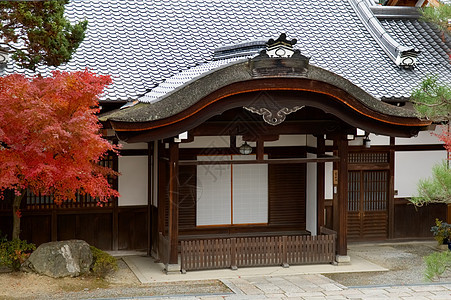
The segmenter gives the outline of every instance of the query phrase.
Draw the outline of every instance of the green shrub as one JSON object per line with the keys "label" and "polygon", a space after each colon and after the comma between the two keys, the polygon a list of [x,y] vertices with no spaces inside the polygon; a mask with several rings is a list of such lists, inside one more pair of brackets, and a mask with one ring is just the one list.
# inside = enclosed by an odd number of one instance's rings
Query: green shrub
{"label": "green shrub", "polygon": [[451,268],[451,251],[446,251],[440,252],[435,252],[429,255],[424,258],[426,265],[425,275],[428,280],[432,280],[436,278],[440,278],[440,277],[447,269]]}
{"label": "green shrub", "polygon": [[19,270],[22,263],[28,258],[32,251],[36,249],[35,245],[31,243],[27,243],[27,241],[18,239],[15,239],[11,241],[4,241],[0,243],[0,264],[5,265],[11,268],[15,271]]}
{"label": "green shrub", "polygon": [[438,219],[436,219],[436,226],[431,227],[431,233],[432,231],[434,237],[437,241],[439,245],[441,245],[448,242],[451,235],[451,224],[449,224]]}
{"label": "green shrub", "polygon": [[96,276],[102,278],[104,278],[110,273],[118,270],[118,267],[117,262],[115,258],[109,254],[93,246],[90,246],[93,256],[93,262],[91,268],[92,273]]}

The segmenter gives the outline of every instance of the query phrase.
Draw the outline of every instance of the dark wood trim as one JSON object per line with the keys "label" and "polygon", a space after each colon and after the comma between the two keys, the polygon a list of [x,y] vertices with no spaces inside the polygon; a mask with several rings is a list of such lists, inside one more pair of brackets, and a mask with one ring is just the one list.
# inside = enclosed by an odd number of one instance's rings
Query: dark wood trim
{"label": "dark wood trim", "polygon": [[326,156],[328,157],[310,158],[286,158],[262,160],[253,160],[239,161],[235,160],[225,161],[204,161],[184,160],[180,160],[179,163],[180,166],[197,165],[228,165],[241,164],[239,165],[248,164],[300,164],[316,162],[331,162],[338,161],[340,158],[333,156]]}
{"label": "dark wood trim", "polygon": [[179,177],[178,179],[179,159],[179,147],[178,143],[171,142],[169,148],[170,155],[169,182],[169,237],[170,245],[169,260],[169,264],[177,264],[178,262],[178,220],[179,211],[178,206],[178,185]]}
{"label": "dark wood trim", "polygon": [[338,206],[336,209],[338,212],[338,224],[337,253],[340,255],[347,255],[347,208],[348,186],[348,143],[346,135],[341,136],[336,138],[338,151],[338,156],[340,157],[340,161],[338,163],[338,189],[337,202]]}
{"label": "dark wood trim", "polygon": [[370,163],[366,164],[349,164],[348,166],[348,170],[358,171],[359,170],[389,170],[390,168],[390,164],[388,163]]}
{"label": "dark wood trim", "polygon": [[[386,152],[391,150],[389,149],[393,149],[396,151],[440,151],[445,150],[442,144],[417,144],[415,145],[396,145],[392,146],[388,145],[383,145],[371,146],[370,148],[366,148],[362,146],[349,146],[349,152]],[[332,152],[336,147],[329,145],[326,148],[326,152]]]}
{"label": "dark wood trim", "polygon": [[[325,226],[325,215],[324,211],[325,207],[325,163],[319,161],[317,164],[317,218],[318,233],[322,226]],[[317,146],[316,150],[319,157],[325,155],[325,141],[323,136],[316,136],[317,140]]]}
{"label": "dark wood trim", "polygon": [[121,149],[119,152],[121,156],[147,156],[148,154],[148,149]]}
{"label": "dark wood trim", "polygon": [[393,147],[395,151],[436,151],[445,150],[443,144],[420,144],[416,145],[395,145],[390,147]]}

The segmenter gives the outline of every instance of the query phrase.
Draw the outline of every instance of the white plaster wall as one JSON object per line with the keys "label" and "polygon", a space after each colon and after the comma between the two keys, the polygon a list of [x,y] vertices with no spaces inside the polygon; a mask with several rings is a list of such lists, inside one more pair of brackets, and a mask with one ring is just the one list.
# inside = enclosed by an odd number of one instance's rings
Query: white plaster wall
{"label": "white plaster wall", "polygon": [[[333,199],[333,164],[332,162],[329,162],[325,163],[325,199]],[[333,155],[332,151],[328,153],[325,154],[329,155]]]}
{"label": "white plaster wall", "polygon": [[119,173],[121,174],[118,178],[118,184],[120,196],[118,200],[119,206],[147,205],[148,201],[148,160],[147,156],[123,156],[119,158]]}
{"label": "white plaster wall", "polygon": [[390,137],[381,135],[370,134],[369,137],[369,138],[371,141],[371,146],[386,146],[390,145]]}
{"label": "white plaster wall", "polygon": [[[228,136],[195,136],[193,141],[189,143],[180,143],[179,146],[181,148],[221,148],[226,147],[226,148],[230,147],[230,137]],[[242,144],[237,144],[238,147]]]}
{"label": "white plaster wall", "polygon": [[442,126],[437,126],[435,130],[436,131],[420,131],[418,135],[416,137],[408,138],[395,138],[395,144],[398,145],[420,144],[443,144],[434,133],[440,133],[442,130]]}
{"label": "white plaster wall", "polygon": [[147,143],[128,143],[120,142],[119,144],[121,145],[121,149],[128,149],[126,150],[133,149],[148,149],[148,147]]}
{"label": "white plaster wall", "polygon": [[268,141],[264,143],[265,147],[277,147],[298,146],[306,146],[306,135],[279,135],[279,140],[275,141]]}
{"label": "white plaster wall", "polygon": [[[312,235],[317,235],[317,163],[307,163],[306,201],[306,230],[310,231]],[[316,155],[308,153],[307,156],[309,158],[315,158]]]}
{"label": "white plaster wall", "polygon": [[407,152],[399,151],[395,153],[395,189],[398,193],[397,197],[409,197],[417,195],[417,184],[420,179],[430,177],[433,165],[442,162],[446,157],[446,151],[413,151]]}

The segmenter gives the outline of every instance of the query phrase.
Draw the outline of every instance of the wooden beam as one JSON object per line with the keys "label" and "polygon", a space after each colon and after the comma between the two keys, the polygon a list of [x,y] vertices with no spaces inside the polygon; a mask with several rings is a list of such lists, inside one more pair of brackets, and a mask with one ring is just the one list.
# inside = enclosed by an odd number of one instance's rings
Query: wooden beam
{"label": "wooden beam", "polygon": [[268,140],[275,140],[279,135],[290,134],[317,134],[332,133],[340,127],[339,122],[332,120],[288,120],[276,126],[272,126],[267,124],[262,121],[254,121],[250,120],[246,121],[233,121],[232,125],[230,120],[225,121],[208,121],[190,130],[190,134],[197,136],[215,136],[219,134],[224,135],[244,135],[247,141],[256,141],[255,136],[262,137],[268,136]]}
{"label": "wooden beam", "polygon": [[338,155],[340,159],[338,163],[338,170],[337,201],[338,207],[334,207],[338,212],[338,226],[337,231],[338,235],[337,252],[339,255],[346,256],[347,254],[347,208],[348,186],[348,143],[346,135],[342,135],[336,138],[338,151]]}
{"label": "wooden beam", "polygon": [[170,248],[169,253],[169,264],[178,264],[178,218],[179,214],[178,205],[178,195],[179,171],[178,173],[179,165],[179,147],[178,143],[171,142],[169,148],[170,163],[169,168],[169,229],[168,227],[169,233]]}
{"label": "wooden beam", "polygon": [[186,160],[179,160],[179,166],[198,165],[231,165],[238,164],[242,165],[247,164],[301,164],[315,162],[332,162],[337,161],[340,159],[335,156],[325,156],[327,157],[307,158],[285,158],[279,159],[257,160],[242,160],[220,161],[208,161]]}

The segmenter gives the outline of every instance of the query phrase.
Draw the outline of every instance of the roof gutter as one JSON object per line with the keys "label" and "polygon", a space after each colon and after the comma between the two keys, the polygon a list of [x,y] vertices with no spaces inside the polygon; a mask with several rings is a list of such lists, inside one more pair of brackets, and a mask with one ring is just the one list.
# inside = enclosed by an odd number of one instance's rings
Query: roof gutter
{"label": "roof gutter", "polygon": [[372,11],[370,7],[373,4],[368,0],[349,0],[351,5],[367,29],[376,41],[393,61],[394,61],[396,65],[402,68],[411,69],[416,63],[417,57],[420,51],[412,47],[409,47],[402,45],[392,38],[390,34],[384,29],[382,25]]}

